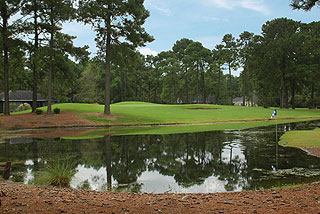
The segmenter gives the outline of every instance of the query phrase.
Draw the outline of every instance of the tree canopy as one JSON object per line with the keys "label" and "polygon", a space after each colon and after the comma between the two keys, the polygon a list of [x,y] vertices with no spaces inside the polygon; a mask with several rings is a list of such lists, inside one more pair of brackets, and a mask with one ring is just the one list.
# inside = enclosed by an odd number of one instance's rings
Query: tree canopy
{"label": "tree canopy", "polygon": [[291,7],[294,9],[301,9],[307,11],[311,10],[314,6],[320,6],[320,1],[318,0],[292,0]]}
{"label": "tree canopy", "polygon": [[133,49],[139,46],[143,46],[147,42],[154,40],[145,30],[142,26],[147,18],[149,17],[149,12],[143,7],[144,0],[140,0],[118,1],[114,0],[106,2],[105,1],[87,0],[79,0],[79,20],[84,22],[86,24],[90,24],[96,32],[96,38],[95,38],[99,52],[103,57],[106,65],[105,72],[105,105],[104,114],[110,114],[110,67],[112,50],[118,45],[122,43],[127,43],[127,47]]}

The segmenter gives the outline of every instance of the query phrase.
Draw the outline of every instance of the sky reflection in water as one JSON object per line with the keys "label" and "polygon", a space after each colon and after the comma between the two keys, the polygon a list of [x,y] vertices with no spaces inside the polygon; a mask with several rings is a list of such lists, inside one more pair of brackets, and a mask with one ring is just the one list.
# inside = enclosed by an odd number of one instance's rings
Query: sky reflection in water
{"label": "sky reflection in water", "polygon": [[[47,163],[57,160],[67,160],[75,164],[77,172],[71,182],[71,186],[75,188],[89,188],[96,190],[107,190],[111,184],[113,191],[127,191],[157,193],[171,192],[178,193],[199,193],[236,191],[266,188],[288,184],[319,180],[319,177],[305,178],[298,176],[289,176],[283,177],[265,176],[265,171],[271,171],[273,166],[279,170],[295,168],[320,169],[320,159],[309,155],[298,149],[279,146],[276,142],[275,126],[265,127],[241,131],[209,132],[184,134],[158,135],[115,136],[89,140],[71,140],[53,139],[49,140],[37,139],[28,140],[23,143],[8,140],[0,145],[0,162],[9,160],[15,163],[13,167],[11,180],[29,182],[34,178],[36,171],[42,170]],[[278,125],[277,139],[286,131],[296,129],[304,129],[312,127],[319,127],[320,122],[309,122],[296,124]]]}

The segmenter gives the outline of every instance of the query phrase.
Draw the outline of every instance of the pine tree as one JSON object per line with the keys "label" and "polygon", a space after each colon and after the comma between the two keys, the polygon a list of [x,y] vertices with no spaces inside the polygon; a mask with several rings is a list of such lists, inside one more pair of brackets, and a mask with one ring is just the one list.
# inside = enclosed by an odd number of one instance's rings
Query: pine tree
{"label": "pine tree", "polygon": [[95,38],[99,52],[105,60],[106,67],[105,68],[105,103],[104,114],[110,114],[110,86],[111,82],[110,77],[110,70],[112,47],[115,44],[119,44],[124,42],[128,42],[132,49],[133,49],[139,46],[143,46],[146,42],[151,42],[153,39],[145,30],[142,26],[147,18],[149,17],[149,12],[145,8],[143,4],[145,0],[130,0],[126,1],[110,0],[80,0],[78,12],[79,20],[86,24],[90,24],[96,33],[96,38]]}

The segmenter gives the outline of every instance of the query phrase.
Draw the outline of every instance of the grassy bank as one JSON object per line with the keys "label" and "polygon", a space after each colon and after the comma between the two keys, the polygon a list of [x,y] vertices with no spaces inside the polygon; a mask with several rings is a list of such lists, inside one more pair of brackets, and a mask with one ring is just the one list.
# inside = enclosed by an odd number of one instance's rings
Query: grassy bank
{"label": "grassy bank", "polygon": [[[167,105],[137,102],[124,102],[111,105],[111,110],[113,117],[107,117],[102,114],[104,107],[103,105],[89,104],[59,104],[52,106],[60,108],[62,112],[73,112],[88,120],[113,127],[99,133],[92,132],[92,136],[102,135],[108,131],[116,135],[141,134],[167,134],[205,131],[224,130],[238,130],[262,126],[266,126],[276,124],[302,121],[320,119],[320,111],[305,109],[278,109],[278,114],[274,120],[269,120],[274,108],[251,107],[229,106],[223,106],[203,104],[187,105]],[[114,126],[129,126],[127,127],[116,127]],[[44,106],[43,110],[46,110]]]}
{"label": "grassy bank", "polygon": [[302,148],[300,147],[309,148],[320,147],[320,128],[313,130],[309,130],[291,131],[286,133],[282,136],[280,141],[279,144],[288,146]]}
{"label": "grassy bank", "polygon": [[[320,119],[320,111],[305,109],[277,109],[278,113],[275,119],[269,120],[275,108],[252,107],[230,106],[224,106],[204,104],[182,105],[168,105],[138,102],[123,102],[111,105],[112,116],[106,116],[103,114],[104,106],[95,104],[87,104],[67,103],[54,105],[52,108],[60,108],[62,112],[71,112],[77,114],[81,117],[97,123],[101,125],[112,126],[106,130],[97,133],[93,132],[91,136],[103,135],[107,132],[117,135],[144,134],[165,134],[195,132],[221,130],[238,130],[256,127],[272,125],[276,123],[286,123],[310,120]],[[42,107],[41,110],[46,111],[46,107]],[[26,111],[19,113],[28,113]]]}
{"label": "grassy bank", "polygon": [[[252,107],[228,106],[223,106],[203,104],[187,105],[167,105],[137,102],[124,102],[111,105],[111,113],[116,117],[110,118],[94,113],[103,113],[103,105],[87,104],[79,104],[71,103],[54,105],[53,108],[57,107],[61,109],[62,112],[73,112],[91,121],[98,122],[107,125],[120,125],[153,124],[186,124],[207,123],[241,121],[251,122],[256,121],[267,121],[266,125],[274,122],[269,120],[274,108]],[[306,109],[282,109],[278,110],[277,121],[281,122],[283,120],[320,119],[320,112],[318,111]],[[43,110],[46,110],[44,106]]]}
{"label": "grassy bank", "polygon": [[[103,114],[104,106],[95,104],[87,104],[67,103],[54,105],[52,108],[60,108],[62,112],[72,112],[87,120],[95,122],[101,125],[110,126],[107,129],[88,133],[84,136],[78,136],[77,139],[82,138],[92,138],[101,137],[108,133],[115,135],[159,134],[185,133],[222,130],[241,130],[251,128],[278,124],[320,119],[320,111],[307,109],[277,109],[278,115],[270,121],[270,117],[275,108],[252,107],[230,106],[224,106],[204,104],[182,105],[168,105],[138,102],[123,102],[111,105],[112,116],[106,116]],[[320,129],[312,131],[299,131],[289,132],[281,138],[281,143],[285,142],[288,146],[303,147],[310,147],[314,146],[319,147]],[[46,107],[42,107],[41,110],[46,111]],[[28,113],[28,111],[18,113]]]}
{"label": "grassy bank", "polygon": [[[81,136],[73,137],[65,137],[65,139],[89,139],[102,137],[107,134],[118,135],[162,135],[169,134],[190,133],[210,131],[235,130],[242,130],[252,128],[265,126],[269,125],[280,124],[280,121],[270,121],[266,122],[260,121],[262,122],[238,122],[240,123],[231,122],[219,123],[207,125],[176,125],[144,126],[139,126],[117,127],[113,127],[98,131],[93,131]],[[289,123],[293,122],[306,121],[304,120],[285,120],[281,123]]]}

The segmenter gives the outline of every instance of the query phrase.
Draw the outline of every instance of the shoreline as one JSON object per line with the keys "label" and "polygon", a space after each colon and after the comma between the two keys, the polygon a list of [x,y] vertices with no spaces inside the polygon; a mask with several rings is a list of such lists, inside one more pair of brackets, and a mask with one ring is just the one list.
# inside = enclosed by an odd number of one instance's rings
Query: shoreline
{"label": "shoreline", "polygon": [[[210,125],[228,123],[255,122],[265,121],[269,121],[269,119],[263,120],[245,121],[247,120],[233,121],[220,121],[209,123],[203,123],[187,124],[183,123],[165,124],[152,124],[130,125],[109,125],[93,122],[82,118],[78,115],[73,113],[67,112],[61,112],[63,113],[48,115],[44,114],[40,115],[37,115],[33,113],[22,114],[18,114],[7,116],[0,116],[0,131],[6,132],[17,131],[30,132],[31,136],[43,138],[52,138],[61,137],[63,134],[65,138],[87,133],[89,128],[90,131],[95,130],[99,130],[112,127],[114,128],[125,127],[148,127],[157,126],[161,127],[168,126],[182,126],[195,125],[193,126],[202,125]],[[310,148],[301,146],[302,147],[295,147],[305,151],[314,156],[320,157],[320,144],[318,147],[314,147]],[[52,129],[56,131],[49,134],[47,133],[48,129]],[[73,129],[72,133],[63,130]],[[313,119],[311,118],[302,118],[308,120]],[[318,121],[319,118],[313,118]],[[35,134],[32,134],[34,132],[39,132]],[[289,120],[291,118],[285,118]]]}
{"label": "shoreline", "polygon": [[[90,121],[81,117],[77,114],[69,112],[63,112],[59,114],[46,115],[46,114],[37,115],[33,113],[19,114],[15,114],[8,116],[0,115],[0,130],[7,131],[17,130],[24,129],[39,129],[62,128],[111,128],[140,127],[138,128],[158,126],[160,127],[164,126],[168,127],[173,126],[191,126],[210,125],[221,124],[244,123],[257,122],[274,121],[278,120],[266,119],[240,120],[231,120],[210,122],[190,123],[182,123],[178,122],[168,123],[157,123],[135,124],[108,124]],[[280,119],[284,122],[277,123],[279,124],[286,123],[286,120],[291,121],[305,121],[320,120],[320,117],[315,117],[293,118],[288,117]],[[111,115],[107,117],[113,118],[115,116]]]}
{"label": "shoreline", "polygon": [[293,147],[296,148],[300,149],[304,151],[310,155],[315,156],[320,158],[320,146],[316,147],[309,147],[311,148],[305,147]]}

